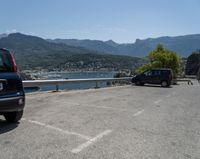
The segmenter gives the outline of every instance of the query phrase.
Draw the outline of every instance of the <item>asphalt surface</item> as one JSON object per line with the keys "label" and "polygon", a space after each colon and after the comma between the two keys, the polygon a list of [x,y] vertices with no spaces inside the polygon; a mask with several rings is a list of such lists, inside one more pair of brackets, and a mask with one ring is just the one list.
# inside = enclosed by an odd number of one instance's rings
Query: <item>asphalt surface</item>
{"label": "asphalt surface", "polygon": [[200,86],[196,83],[193,85],[180,84],[171,88],[163,88],[155,86],[128,86],[88,90],[53,93],[29,94],[26,99],[27,101],[24,115],[19,124],[7,124],[1,116],[0,119],[0,159],[50,159],[111,159],[200,159]]}

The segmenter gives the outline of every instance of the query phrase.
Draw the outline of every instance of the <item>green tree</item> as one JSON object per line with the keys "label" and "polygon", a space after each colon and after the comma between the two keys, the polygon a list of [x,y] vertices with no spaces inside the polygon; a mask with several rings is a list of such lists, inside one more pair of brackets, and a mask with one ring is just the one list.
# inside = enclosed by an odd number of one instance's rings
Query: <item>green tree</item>
{"label": "green tree", "polygon": [[140,73],[146,70],[153,68],[171,68],[173,71],[174,77],[176,77],[180,70],[180,59],[176,52],[165,49],[162,45],[158,44],[155,50],[151,51],[148,56],[147,56],[150,62],[149,63],[142,66],[138,68],[137,72]]}

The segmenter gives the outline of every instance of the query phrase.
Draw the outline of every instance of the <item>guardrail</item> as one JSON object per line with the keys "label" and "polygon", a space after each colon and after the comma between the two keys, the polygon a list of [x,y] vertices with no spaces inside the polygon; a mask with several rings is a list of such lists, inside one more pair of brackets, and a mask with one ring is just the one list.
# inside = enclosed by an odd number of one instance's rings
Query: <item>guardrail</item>
{"label": "guardrail", "polygon": [[[131,81],[132,77],[124,77],[122,78],[98,78],[82,79],[70,79],[54,80],[31,80],[23,81],[23,85],[25,88],[30,87],[38,87],[46,85],[55,85],[56,89],[57,92],[59,89],[59,85],[73,83],[87,83],[94,82],[96,84],[95,87],[96,88],[100,88],[99,86],[99,82],[103,82],[116,81]],[[189,86],[189,84],[193,85],[192,81],[189,79],[175,79],[172,81],[177,82],[187,82],[188,84]]]}
{"label": "guardrail", "polygon": [[190,84],[193,85],[193,82],[189,79],[176,79],[172,81],[177,82],[187,82],[188,84],[189,86]]}
{"label": "guardrail", "polygon": [[37,87],[45,85],[55,85],[56,87],[56,91],[60,90],[59,89],[59,85],[63,84],[76,83],[85,83],[92,82],[96,83],[96,84],[95,88],[99,88],[99,82],[103,82],[116,81],[128,81],[132,79],[132,77],[125,77],[121,78],[99,78],[83,79],[68,79],[64,80],[66,79],[60,80],[31,80],[23,81],[23,85],[25,88],[28,87]]}
{"label": "guardrail", "polygon": [[196,79],[197,79],[197,76],[195,75],[185,75],[185,78]]}

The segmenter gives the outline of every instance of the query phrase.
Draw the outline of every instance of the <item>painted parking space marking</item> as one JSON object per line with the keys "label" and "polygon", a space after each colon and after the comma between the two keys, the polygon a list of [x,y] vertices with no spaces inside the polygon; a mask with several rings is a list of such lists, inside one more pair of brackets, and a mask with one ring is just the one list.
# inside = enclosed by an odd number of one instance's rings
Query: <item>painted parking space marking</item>
{"label": "painted parking space marking", "polygon": [[132,115],[135,117],[143,113],[144,111],[145,110],[140,110],[142,111],[139,111]]}
{"label": "painted parking space marking", "polygon": [[[62,129],[39,121],[23,118],[22,119],[23,121],[28,122],[32,124],[40,126],[44,128],[59,132],[62,134],[71,135],[73,135],[79,137],[86,140],[85,141],[85,142],[70,150],[69,151],[74,154],[80,153],[81,152],[91,146],[98,142],[103,138],[111,133],[112,133],[113,130],[108,129],[99,134],[94,137],[89,136],[75,132],[73,132],[65,130]],[[123,111],[128,111],[127,109],[111,107],[107,106],[92,106],[88,105],[90,106],[85,106],[88,107],[102,109],[114,110]],[[78,107],[82,105],[81,104],[74,102],[68,102],[68,107],[70,104],[73,108],[74,105],[75,107],[78,106]],[[136,112],[134,112],[133,116],[135,117],[141,115],[144,111],[144,109],[143,109]]]}
{"label": "painted parking space marking", "polygon": [[85,107],[91,108],[104,109],[110,110],[123,111],[127,111],[127,109],[121,108],[112,107],[99,105],[100,106],[88,105],[83,104],[72,102],[67,102],[67,104],[66,105],[70,107],[82,107],[80,108]]}
{"label": "painted parking space marking", "polygon": [[76,148],[72,149],[71,152],[76,154],[77,153],[81,152],[84,149],[88,147],[98,141],[105,136],[111,133],[113,131],[111,130],[106,130],[103,132],[94,137],[90,137],[79,133],[73,132],[72,132],[58,128],[44,123],[33,120],[25,119],[27,118],[23,118],[20,120],[25,121],[39,126],[49,129],[54,130],[67,135],[72,135],[77,136],[86,140],[86,142],[82,144],[81,144]]}
{"label": "painted parking space marking", "polygon": [[126,111],[130,112],[128,109],[124,108],[113,107],[100,105],[96,106],[92,105],[88,105],[77,103],[75,103],[67,102],[67,106],[76,107],[80,107],[81,108],[86,107],[90,108],[105,109],[109,110],[113,111],[112,110],[117,111],[121,111],[128,112]]}
{"label": "painted parking space marking", "polygon": [[120,111],[127,111],[127,109],[119,108],[112,107],[106,106],[93,106],[87,105],[86,107],[94,108],[101,109],[113,110]]}
{"label": "painted parking space marking", "polygon": [[105,136],[111,133],[113,131],[111,130],[107,130],[103,132],[93,138],[92,138],[86,142],[78,146],[78,147],[71,150],[72,153],[76,153],[75,154],[80,152],[91,145],[98,141]]}
{"label": "painted parking space marking", "polygon": [[156,100],[154,103],[154,104],[158,104],[163,101],[162,100],[162,99],[158,99],[160,100]]}
{"label": "painted parking space marking", "polygon": [[33,124],[41,126],[46,128],[60,132],[68,135],[72,135],[77,136],[84,139],[89,140],[92,138],[90,137],[79,133],[73,132],[72,132],[58,128],[50,125],[39,122],[38,121],[30,120],[23,118],[21,119],[24,121],[26,121]]}

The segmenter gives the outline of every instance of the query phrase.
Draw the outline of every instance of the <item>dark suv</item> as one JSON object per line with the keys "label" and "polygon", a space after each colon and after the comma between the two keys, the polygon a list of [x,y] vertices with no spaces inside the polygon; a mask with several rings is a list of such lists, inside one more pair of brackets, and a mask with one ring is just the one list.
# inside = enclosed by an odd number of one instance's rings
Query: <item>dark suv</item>
{"label": "dark suv", "polygon": [[8,122],[15,122],[19,121],[22,117],[25,103],[25,95],[22,83],[22,81],[18,73],[17,74],[17,69],[15,61],[13,56],[11,52],[5,49],[0,49],[0,115],[3,115]]}
{"label": "dark suv", "polygon": [[144,72],[140,74],[133,77],[132,79],[132,83],[135,83],[136,85],[153,84],[158,84],[164,87],[169,87],[171,85],[172,77],[172,70],[167,68],[154,68],[156,69],[151,69]]}

